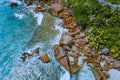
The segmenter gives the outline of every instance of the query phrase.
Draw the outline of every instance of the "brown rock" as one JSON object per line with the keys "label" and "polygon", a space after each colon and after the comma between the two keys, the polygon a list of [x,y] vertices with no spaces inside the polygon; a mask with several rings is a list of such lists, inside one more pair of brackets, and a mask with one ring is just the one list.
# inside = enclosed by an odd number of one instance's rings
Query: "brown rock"
{"label": "brown rock", "polygon": [[59,13],[58,17],[64,19],[68,18],[70,16],[68,15],[64,12],[63,11]]}
{"label": "brown rock", "polygon": [[48,53],[44,53],[38,58],[42,61],[46,63],[51,61],[50,60],[47,54]]}
{"label": "brown rock", "polygon": [[72,72],[73,74],[79,71],[80,70],[80,66],[76,65],[78,64],[73,64],[72,67]]}
{"label": "brown rock", "polygon": [[108,75],[104,72],[102,72],[101,75],[103,78],[103,80],[108,80],[107,77],[108,79]]}
{"label": "brown rock", "polygon": [[12,8],[18,6],[18,4],[14,2],[12,2],[8,5]]}
{"label": "brown rock", "polygon": [[37,48],[33,50],[32,54],[39,54],[39,48]]}
{"label": "brown rock", "polygon": [[76,46],[72,46],[71,50],[74,52],[78,52],[77,53],[79,52],[77,47]]}
{"label": "brown rock", "polygon": [[27,58],[33,55],[27,52],[24,52],[21,57],[22,61],[25,61],[26,59]]}
{"label": "brown rock", "polygon": [[63,49],[58,45],[55,45],[53,46],[55,58],[58,60],[66,56],[66,55]]}
{"label": "brown rock", "polygon": [[79,53],[77,52],[75,52],[70,55],[71,56],[75,58],[78,58],[79,57]]}
{"label": "brown rock", "polygon": [[85,35],[82,31],[80,34],[80,37],[85,37]]}
{"label": "brown rock", "polygon": [[68,50],[66,51],[70,50],[70,47],[66,45],[64,45],[62,46],[63,50]]}
{"label": "brown rock", "polygon": [[44,12],[45,10],[45,9],[39,6],[37,6],[33,8],[33,11],[36,12]]}
{"label": "brown rock", "polygon": [[68,57],[64,57],[59,60],[58,61],[62,67],[63,66],[69,73],[71,73],[70,66],[68,61]]}
{"label": "brown rock", "polygon": [[51,8],[57,12],[58,12],[62,11],[64,7],[63,6],[61,3],[53,3],[52,5],[51,3]]}
{"label": "brown rock", "polygon": [[70,23],[66,23],[63,21],[62,25],[63,27],[68,29],[72,29],[76,27],[77,27],[77,23],[74,21],[73,21]]}
{"label": "brown rock", "polygon": [[64,32],[61,37],[59,42],[61,46],[62,45],[70,45],[72,43],[73,39],[73,37],[65,34]]}
{"label": "brown rock", "polygon": [[93,72],[95,76],[96,80],[102,80],[101,72],[98,72],[100,71],[96,69],[92,69]]}
{"label": "brown rock", "polygon": [[55,16],[55,17],[59,15],[58,14],[55,10],[49,9],[49,11],[48,11],[50,15]]}
{"label": "brown rock", "polygon": [[27,6],[32,5],[34,3],[31,1],[26,1]]}
{"label": "brown rock", "polygon": [[76,27],[72,29],[69,29],[69,31],[71,34],[72,35],[76,35],[80,33],[80,29],[77,27]]}

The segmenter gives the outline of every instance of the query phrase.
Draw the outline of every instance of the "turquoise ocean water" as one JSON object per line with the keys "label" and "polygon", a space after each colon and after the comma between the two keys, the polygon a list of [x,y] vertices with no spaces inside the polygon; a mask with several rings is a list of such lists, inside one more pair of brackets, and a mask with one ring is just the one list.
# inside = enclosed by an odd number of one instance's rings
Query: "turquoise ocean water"
{"label": "turquoise ocean water", "polygon": [[[19,56],[24,49],[27,44],[31,38],[37,26],[36,20],[35,20],[33,16],[29,16],[32,14],[27,14],[22,10],[19,8],[20,9],[15,8],[13,9],[9,7],[9,0],[8,1],[6,0],[0,0],[0,80],[2,80],[5,76],[9,74],[9,70],[10,72],[12,65],[13,67],[13,62],[15,62],[17,56]],[[19,18],[15,16],[16,11],[18,11],[18,10],[24,15],[23,18],[19,19]]]}

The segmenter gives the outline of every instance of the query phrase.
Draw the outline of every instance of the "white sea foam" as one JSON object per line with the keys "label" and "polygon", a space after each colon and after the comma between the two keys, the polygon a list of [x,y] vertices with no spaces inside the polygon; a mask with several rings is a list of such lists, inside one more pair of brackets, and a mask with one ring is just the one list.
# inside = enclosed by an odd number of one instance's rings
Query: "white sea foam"
{"label": "white sea foam", "polygon": [[69,72],[64,69],[63,70],[65,71],[61,76],[60,80],[70,80],[70,76]]}
{"label": "white sea foam", "polygon": [[68,31],[68,30],[63,28],[60,24],[62,21],[61,19],[57,19],[54,25],[54,29],[58,31],[58,34],[53,41],[53,45],[58,44],[59,44],[59,41],[61,36],[64,31]]}
{"label": "white sea foam", "polygon": [[25,15],[24,14],[20,12],[17,12],[14,14],[16,18],[17,17],[19,19],[23,19],[23,18]]}
{"label": "white sea foam", "polygon": [[37,12],[39,13],[34,13],[34,16],[37,20],[38,25],[40,25],[42,21],[43,17],[43,16],[42,12]]}
{"label": "white sea foam", "polygon": [[120,71],[119,71],[115,69],[111,69],[107,72],[110,74],[110,78],[107,80],[120,80]]}
{"label": "white sea foam", "polygon": [[95,78],[90,68],[87,64],[86,62],[81,69],[78,74],[79,76],[78,75],[78,80],[95,80]]}
{"label": "white sea foam", "polygon": [[33,10],[33,8],[37,5],[33,4],[29,6],[26,6],[27,9],[31,12],[32,12],[37,21],[38,25],[40,25],[42,21],[43,17],[43,16],[42,12],[37,12],[36,14]]}
{"label": "white sea foam", "polygon": [[11,0],[11,2],[14,2],[20,5],[21,4],[23,3],[19,0]]}

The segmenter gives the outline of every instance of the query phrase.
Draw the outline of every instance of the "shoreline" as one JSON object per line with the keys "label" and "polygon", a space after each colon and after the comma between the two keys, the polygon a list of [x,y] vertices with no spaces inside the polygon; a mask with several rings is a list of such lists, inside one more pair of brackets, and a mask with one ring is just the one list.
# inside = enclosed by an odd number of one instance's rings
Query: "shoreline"
{"label": "shoreline", "polygon": [[[71,74],[75,73],[74,74],[79,71],[80,71],[81,67],[83,64],[84,63],[87,62],[90,67],[91,67],[92,71],[93,72],[95,77],[99,80],[99,79],[104,78],[104,80],[106,80],[107,79],[109,75],[108,74],[108,70],[111,70],[109,69],[114,68],[114,66],[108,63],[111,63],[114,59],[113,60],[110,56],[102,55],[100,54],[102,53],[96,52],[96,51],[89,48],[87,36],[82,32],[81,31],[78,27],[78,24],[75,22],[73,17],[71,16],[70,9],[65,7],[62,7],[62,9],[60,9],[62,5],[61,4],[60,2],[58,5],[57,5],[59,9],[55,9],[56,5],[50,6],[53,8],[49,10],[49,13],[53,16],[60,18],[62,18],[62,22],[61,23],[63,28],[67,28],[69,30],[65,32],[61,32],[62,35],[61,38],[59,34],[59,45],[57,42],[57,44],[53,46],[54,52],[54,54],[56,58],[61,65],[62,66],[69,72],[71,73],[69,74]],[[80,62],[82,64],[78,64],[79,57],[81,57],[81,55],[84,55],[83,59],[83,63]],[[66,61],[65,63],[61,62],[60,63],[60,59],[62,62],[62,60]],[[106,65],[106,68],[102,67],[105,65]],[[101,65],[103,61],[103,64],[104,62],[103,66]],[[80,38],[84,38],[80,40],[79,40]],[[63,52],[61,53],[60,51],[62,50]],[[91,52],[92,52],[92,54],[88,54]],[[67,41],[66,39],[67,36]],[[58,55],[59,52],[59,57]],[[69,60],[66,59],[68,58]],[[107,61],[110,60],[112,61]],[[115,63],[118,64],[120,63]],[[97,60],[99,61],[96,61]],[[94,63],[96,64],[93,64]],[[116,66],[117,68],[117,65]]]}

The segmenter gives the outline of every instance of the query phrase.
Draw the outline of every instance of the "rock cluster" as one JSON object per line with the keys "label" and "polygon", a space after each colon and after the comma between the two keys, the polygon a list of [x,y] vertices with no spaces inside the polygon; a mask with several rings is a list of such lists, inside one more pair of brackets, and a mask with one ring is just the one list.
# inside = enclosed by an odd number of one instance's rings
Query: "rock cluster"
{"label": "rock cluster", "polygon": [[[39,51],[40,53],[39,48],[35,48],[33,51],[29,52],[23,52],[22,56],[21,57],[21,58],[24,63],[26,59],[33,56],[33,55],[37,55],[38,54],[39,56]],[[47,53],[44,53],[38,58],[45,63],[50,62],[49,55],[48,57]]]}
{"label": "rock cluster", "polygon": [[[81,66],[79,65],[78,64],[78,60],[81,54],[79,53],[83,53],[84,57],[83,59],[83,63],[86,62],[87,62],[90,67],[94,69],[92,70],[96,78],[96,80],[102,80],[100,79],[107,80],[108,76],[107,71],[112,68],[116,68],[116,69],[120,70],[120,63],[116,61],[108,55],[109,55],[109,50],[105,48],[106,49],[101,50],[101,52],[96,51],[96,50],[91,48],[89,45],[88,36],[87,36],[80,30],[79,26],[74,19],[71,14],[71,11],[69,7],[64,7],[59,3],[54,3],[52,7],[51,5],[51,9],[49,9],[49,13],[53,16],[57,17],[62,19],[62,27],[68,29],[68,32],[63,32],[63,33],[59,41],[59,44],[54,46],[53,48],[54,50],[55,56],[58,61],[66,70],[70,72],[70,74],[75,73],[79,70]],[[62,62],[62,58],[67,60]],[[59,7],[58,8],[58,9],[55,8]],[[57,48],[54,47],[58,46],[57,47]],[[69,70],[68,68],[69,66]]]}
{"label": "rock cluster", "polygon": [[[59,63],[62,66],[71,74],[75,73],[80,70],[80,69],[82,66],[79,62],[80,57],[83,57],[83,63],[87,62],[87,64],[91,67],[94,74],[96,78],[96,80],[107,80],[107,79],[109,75],[107,72],[108,70],[112,68],[116,68],[116,69],[120,70],[120,63],[116,60],[109,56],[109,50],[105,48],[106,49],[101,50],[101,52],[96,51],[96,50],[91,48],[89,45],[88,36],[85,35],[79,27],[79,26],[75,20],[71,13],[71,8],[69,7],[65,7],[59,2],[61,1],[55,0],[43,0],[39,1],[49,5],[50,7],[50,9],[48,9],[49,14],[51,14],[51,15],[62,19],[62,27],[68,29],[68,31],[67,32],[63,32],[61,37],[59,41],[59,44],[57,44],[53,46],[54,54],[56,59]],[[26,58],[33,55],[33,53],[39,53],[38,49],[35,49],[32,54],[24,52],[21,58],[24,62]],[[48,53],[43,53],[43,55],[38,58],[44,62],[49,62],[50,60],[47,54]],[[45,7],[36,5],[33,9],[36,12],[47,10],[43,8]],[[28,6],[30,4],[29,2]],[[84,56],[81,56],[82,55]]]}

